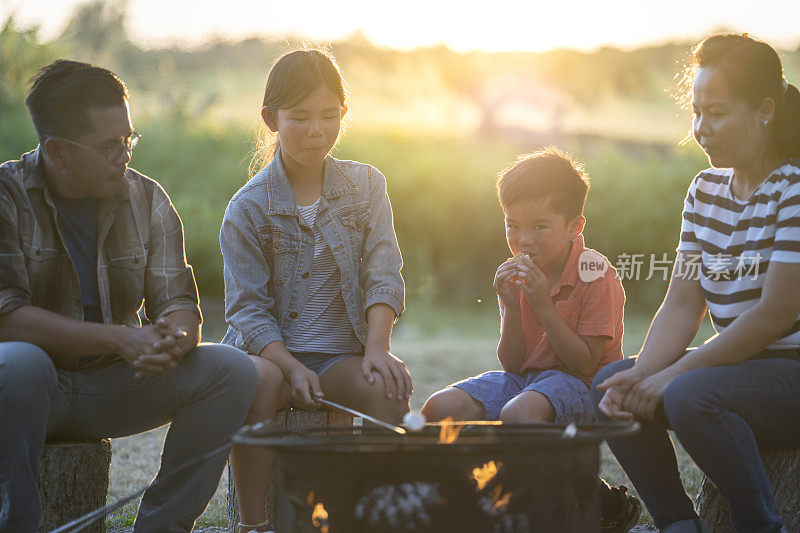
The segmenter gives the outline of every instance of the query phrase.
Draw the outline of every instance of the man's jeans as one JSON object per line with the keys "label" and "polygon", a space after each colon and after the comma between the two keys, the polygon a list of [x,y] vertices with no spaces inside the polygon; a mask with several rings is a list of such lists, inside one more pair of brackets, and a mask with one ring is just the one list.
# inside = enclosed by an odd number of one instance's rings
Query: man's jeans
{"label": "man's jeans", "polygon": [[[794,358],[752,359],[733,365],[704,368],[688,372],[675,379],[666,389],[656,414],[656,422],[641,421],[642,431],[630,437],[609,440],[609,446],[644,501],[657,526],[664,531],[703,532],[703,526],[681,482],[675,452],[666,429],[671,429],[693,460],[718,488],[730,504],[733,524],[740,533],[781,532],[782,522],[775,512],[773,497],[757,447],[800,447],[800,360]],[[595,407],[605,394],[595,387],[613,374],[632,367],[635,359],[626,359],[604,367],[594,379],[592,393]],[[610,419],[596,408],[599,421]]]}
{"label": "man's jeans", "polygon": [[178,366],[161,377],[151,376],[135,379],[135,370],[122,360],[113,364],[68,371],[56,370],[46,352],[31,344],[20,342],[0,343],[0,532],[35,532],[42,518],[37,482],[45,438],[78,440],[131,435],[171,423],[164,445],[157,485],[146,491],[139,508],[134,530],[145,532],[190,531],[196,518],[204,511],[217,486],[228,455],[225,451],[174,476],[162,478],[174,469],[219,447],[242,425],[256,388],[256,371],[249,357],[237,349],[223,345],[203,344],[188,354]]}

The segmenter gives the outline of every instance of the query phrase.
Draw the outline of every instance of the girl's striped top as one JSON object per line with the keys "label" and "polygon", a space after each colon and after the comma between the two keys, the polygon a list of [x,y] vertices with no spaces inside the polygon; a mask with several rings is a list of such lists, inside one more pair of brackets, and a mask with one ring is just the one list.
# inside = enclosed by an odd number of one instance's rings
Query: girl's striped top
{"label": "girl's striped top", "polygon": [[286,345],[291,352],[309,352],[333,354],[356,353],[361,346],[356,336],[346,310],[341,288],[341,273],[329,246],[315,223],[319,207],[319,198],[314,204],[306,206],[297,205],[300,215],[307,225],[313,229],[315,241],[313,269],[308,280],[307,298],[303,306],[296,330]]}
{"label": "girl's striped top", "polygon": [[[690,186],[685,201],[678,252],[701,252],[701,261],[690,259],[676,266],[688,274],[699,278],[715,330],[720,332],[759,300],[770,262],[800,263],[800,160],[793,159],[775,170],[761,184],[749,200],[739,200],[731,191],[732,169],[708,169],[698,174]],[[771,345],[768,349],[783,349],[800,347],[800,316],[785,336]]]}

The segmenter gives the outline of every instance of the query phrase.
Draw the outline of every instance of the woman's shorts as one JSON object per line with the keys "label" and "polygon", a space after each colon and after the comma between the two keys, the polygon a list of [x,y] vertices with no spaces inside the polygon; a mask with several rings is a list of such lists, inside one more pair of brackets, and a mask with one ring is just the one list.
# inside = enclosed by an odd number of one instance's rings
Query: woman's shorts
{"label": "woman's shorts", "polygon": [[536,391],[548,398],[556,413],[555,423],[564,424],[572,422],[579,423],[590,423],[596,421],[592,407],[589,387],[583,380],[562,371],[550,369],[550,370],[535,371],[522,375],[501,371],[490,371],[450,385],[462,390],[485,407],[485,420],[498,420],[503,407],[516,396],[525,391]]}

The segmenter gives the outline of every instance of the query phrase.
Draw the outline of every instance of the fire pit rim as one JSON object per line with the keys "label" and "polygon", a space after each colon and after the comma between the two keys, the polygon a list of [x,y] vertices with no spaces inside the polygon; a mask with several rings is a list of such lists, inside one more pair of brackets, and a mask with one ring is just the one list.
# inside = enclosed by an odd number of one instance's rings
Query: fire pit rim
{"label": "fire pit rim", "polygon": [[436,431],[442,424],[436,423],[426,424],[425,430],[404,435],[391,434],[377,427],[337,426],[313,426],[301,429],[265,430],[255,431],[245,428],[233,437],[234,444],[261,447],[296,453],[323,451],[327,453],[345,454],[354,453],[378,453],[431,454],[474,453],[485,450],[489,452],[500,447],[507,451],[520,450],[529,451],[533,450],[564,449],[596,444],[607,438],[618,438],[636,433],[640,428],[639,422],[610,422],[576,425],[577,431],[574,437],[566,438],[562,436],[566,425],[552,424],[506,424],[500,425],[470,424],[468,420],[454,423],[463,428],[463,432],[454,442],[447,444],[439,443]]}

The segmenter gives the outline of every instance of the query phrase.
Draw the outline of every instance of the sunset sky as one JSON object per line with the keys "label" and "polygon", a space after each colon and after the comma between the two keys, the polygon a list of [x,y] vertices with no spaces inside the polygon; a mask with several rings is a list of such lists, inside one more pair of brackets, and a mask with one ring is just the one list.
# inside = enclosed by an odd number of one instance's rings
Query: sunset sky
{"label": "sunset sky", "polygon": [[[800,46],[800,1],[762,0],[758,2],[735,0],[675,0],[667,3],[642,0],[561,0],[545,5],[541,1],[441,2],[426,0],[406,0],[399,2],[380,0],[328,0],[322,1],[226,0],[205,6],[198,2],[163,0],[129,0],[129,30],[134,41],[149,46],[172,44],[196,45],[212,37],[237,38],[259,35],[291,35],[317,41],[332,41],[360,31],[377,45],[406,49],[443,42],[455,50],[543,50],[560,47],[590,49],[607,44],[628,47],[680,38],[695,39],[713,30],[726,29],[746,31],[779,47],[793,49]],[[0,0],[0,21],[15,13],[19,26],[39,25],[45,38],[56,36],[80,0]]]}

